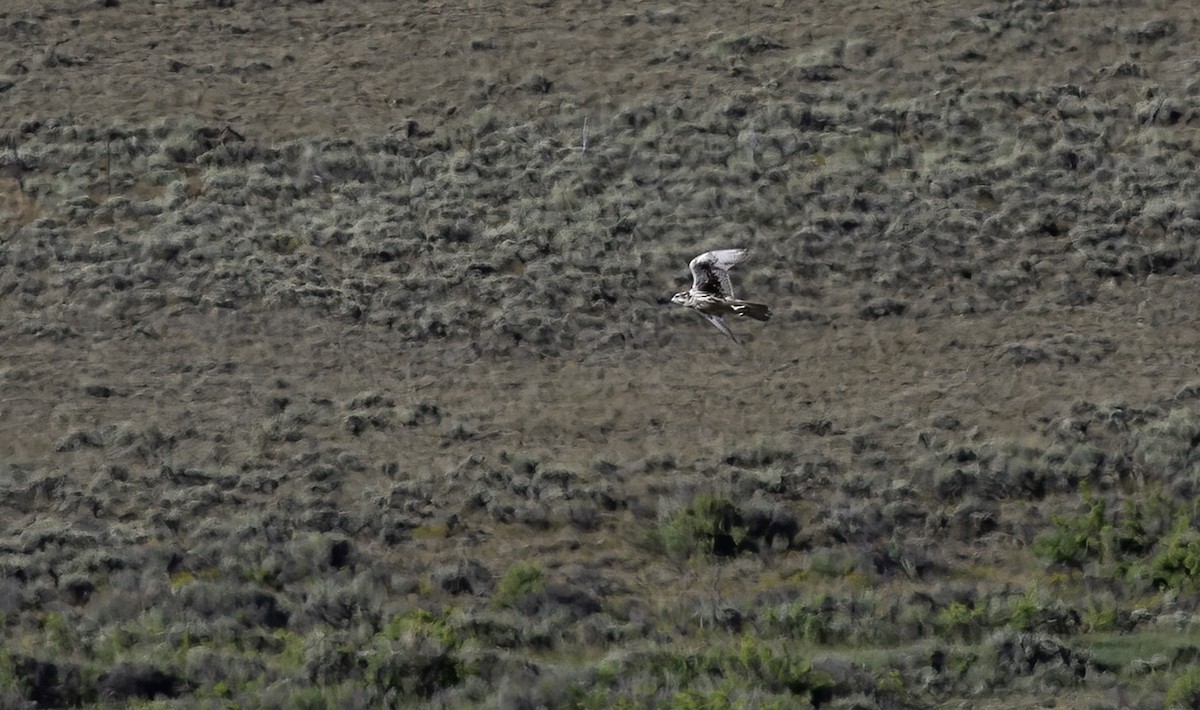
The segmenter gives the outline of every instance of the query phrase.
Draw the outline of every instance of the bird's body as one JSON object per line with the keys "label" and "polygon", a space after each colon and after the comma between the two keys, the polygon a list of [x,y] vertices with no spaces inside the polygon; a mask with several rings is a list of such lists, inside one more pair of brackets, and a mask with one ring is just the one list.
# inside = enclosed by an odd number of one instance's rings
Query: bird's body
{"label": "bird's body", "polygon": [[748,252],[744,249],[728,249],[707,252],[694,258],[689,265],[693,278],[692,288],[673,295],[672,302],[696,310],[718,329],[736,342],[738,341],[724,321],[723,316],[728,315],[746,316],[761,321],[767,321],[771,314],[768,305],[736,299],[734,295],[728,270],[744,259]]}

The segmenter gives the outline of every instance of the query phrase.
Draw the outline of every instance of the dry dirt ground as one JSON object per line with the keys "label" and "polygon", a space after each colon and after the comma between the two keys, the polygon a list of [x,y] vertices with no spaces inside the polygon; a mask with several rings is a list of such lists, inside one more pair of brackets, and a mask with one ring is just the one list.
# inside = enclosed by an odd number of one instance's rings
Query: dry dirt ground
{"label": "dry dirt ground", "polygon": [[[1200,680],[1186,671],[1199,563],[1167,582],[1099,553],[1073,564],[1033,553],[1057,516],[1089,511],[1096,489],[1115,511],[1156,491],[1190,496],[1194,438],[1156,459],[1148,442],[1194,414],[1200,337],[1194,299],[1200,273],[1196,164],[1200,11],[1186,1],[1084,0],[711,3],[581,2],[11,2],[0,13],[0,570],[0,701],[42,707],[156,698],[173,706],[495,705],[720,707],[834,703],[844,707],[971,706],[990,701],[1121,707],[1200,699]],[[773,305],[771,323],[734,323],[744,348],[669,302],[695,253],[729,245],[755,252],[734,276],[742,296]],[[681,547],[679,522],[716,498],[738,512]],[[814,662],[816,670],[745,660],[748,638]],[[779,617],[812,602],[834,630],[802,634]],[[738,647],[742,665],[695,673],[700,647]],[[1101,458],[1085,472],[1064,468],[1085,445]],[[1161,571],[1153,540],[1131,566]],[[712,556],[725,525],[740,547]],[[1034,598],[1038,622],[1010,610]]]}

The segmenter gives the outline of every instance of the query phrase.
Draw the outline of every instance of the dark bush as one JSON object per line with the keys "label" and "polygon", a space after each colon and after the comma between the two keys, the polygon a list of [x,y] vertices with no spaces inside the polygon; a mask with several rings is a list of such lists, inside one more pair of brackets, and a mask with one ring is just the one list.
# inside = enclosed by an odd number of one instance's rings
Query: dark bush
{"label": "dark bush", "polygon": [[73,707],[96,701],[97,696],[96,688],[85,683],[83,674],[78,666],[69,663],[45,661],[39,659],[13,654],[12,659],[13,679],[16,686],[27,700],[34,702],[39,707]]}
{"label": "dark bush", "polygon": [[174,698],[189,690],[188,685],[177,675],[146,664],[130,663],[122,663],[115,666],[101,678],[98,689],[99,699],[106,701],[122,701],[137,698],[150,700],[157,697]]}
{"label": "dark bush", "polygon": [[464,594],[483,595],[490,593],[494,585],[492,573],[482,564],[474,560],[466,560],[454,566],[444,566],[433,570],[430,574],[431,581],[437,588],[454,595]]}

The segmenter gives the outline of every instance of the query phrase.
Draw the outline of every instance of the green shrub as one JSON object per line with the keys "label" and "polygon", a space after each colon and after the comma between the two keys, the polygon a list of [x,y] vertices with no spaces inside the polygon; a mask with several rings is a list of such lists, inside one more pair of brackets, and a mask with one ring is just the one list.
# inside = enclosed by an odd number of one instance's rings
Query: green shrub
{"label": "green shrub", "polygon": [[1152,562],[1152,580],[1156,585],[1173,589],[1193,590],[1200,587],[1200,531],[1196,530],[1190,515],[1182,514],[1177,517],[1175,526],[1166,538],[1159,543],[1160,550]]}
{"label": "green shrub", "polygon": [[937,612],[934,618],[934,623],[940,634],[945,634],[973,640],[980,638],[988,626],[987,609],[985,605],[969,605],[960,601],[954,601]]}
{"label": "green shrub", "polygon": [[876,691],[878,695],[890,701],[888,705],[908,706],[912,704],[911,694],[903,676],[899,670],[893,668],[887,671],[876,679]]}
{"label": "green shrub", "polygon": [[661,524],[657,532],[657,538],[664,550],[670,555],[684,558],[699,554],[720,557],[731,557],[750,547],[742,513],[738,507],[729,499],[709,494],[702,494],[695,499],[690,506],[672,514],[666,522]]}
{"label": "green shrub", "polygon": [[[1147,526],[1147,505],[1133,500],[1126,500],[1121,514],[1115,525],[1111,547],[1114,554],[1119,558],[1123,558],[1128,555],[1140,555],[1148,551],[1153,542],[1149,537]],[[1162,502],[1161,494],[1157,494],[1149,500],[1150,504]]]}
{"label": "green shrub", "polygon": [[1106,506],[1104,500],[1096,500],[1087,514],[1071,518],[1060,516],[1054,516],[1053,520],[1058,529],[1054,532],[1036,539],[1034,546],[1035,554],[1056,564],[1062,564],[1074,567],[1081,567],[1084,563],[1101,555],[1103,534],[1107,525],[1105,518]]}
{"label": "green shrub", "polygon": [[431,641],[415,644],[398,641],[375,643],[363,653],[368,682],[384,690],[395,690],[405,695],[430,698],[434,693],[459,684],[467,675],[465,663],[450,649]]}
{"label": "green shrub", "polygon": [[459,648],[464,641],[449,623],[445,615],[439,616],[421,609],[416,609],[392,617],[379,634],[387,640],[398,640],[414,637],[418,639],[428,638],[433,639],[451,648]]}
{"label": "green shrub", "polygon": [[814,573],[832,579],[838,579],[845,578],[855,573],[857,562],[854,556],[845,554],[839,551],[827,549],[814,552],[809,559],[809,569]]}
{"label": "green shrub", "polygon": [[1039,598],[1037,586],[1031,586],[1026,589],[1025,593],[1011,601],[1010,608],[1009,624],[1012,628],[1023,631],[1033,630],[1042,609],[1042,605]]}
{"label": "green shrub", "polygon": [[1192,668],[1185,671],[1173,681],[1167,691],[1164,704],[1168,708],[1185,708],[1189,709],[1200,707],[1200,668]]}
{"label": "green shrub", "polygon": [[832,684],[832,677],[826,672],[813,669],[810,661],[792,654],[786,649],[777,651],[751,636],[743,636],[736,660],[741,674],[757,680],[765,688],[774,692],[786,690],[794,695],[810,695],[824,693]]}
{"label": "green shrub", "polygon": [[393,617],[361,655],[368,681],[381,689],[393,689],[403,694],[427,698],[440,690],[459,684],[468,674],[467,666],[458,653],[464,640],[448,622],[445,616],[440,617],[423,610],[414,610]]}
{"label": "green shrub", "polygon": [[494,598],[495,603],[502,605],[509,605],[519,598],[528,594],[535,594],[544,591],[545,587],[541,568],[535,564],[519,562],[511,566],[498,583]]}
{"label": "green shrub", "polygon": [[715,689],[706,691],[690,690],[683,690],[677,693],[670,701],[667,706],[670,710],[733,710],[744,706],[737,703],[731,696],[728,684],[722,684],[722,686]]}
{"label": "green shrub", "polygon": [[50,646],[68,652],[75,648],[77,644],[73,636],[73,630],[77,625],[69,621],[61,612],[49,612],[42,618],[40,623]]}
{"label": "green shrub", "polygon": [[586,685],[578,684],[571,687],[568,692],[570,700],[570,707],[574,710],[606,710],[614,706],[614,701],[609,690],[604,687],[598,687],[594,685]]}
{"label": "green shrub", "polygon": [[1107,633],[1120,630],[1127,622],[1121,611],[1115,604],[1093,605],[1083,616],[1083,628],[1090,633]]}
{"label": "green shrub", "polygon": [[833,609],[825,596],[810,600],[798,599],[788,604],[775,615],[778,622],[789,636],[799,638],[815,644],[827,644],[844,640],[841,635],[836,633],[833,627]]}
{"label": "green shrub", "polygon": [[1195,501],[1181,501],[1156,486],[1134,498],[1127,498],[1119,512],[1110,512],[1105,500],[1095,498],[1085,491],[1085,500],[1092,505],[1089,512],[1072,517],[1057,516],[1053,519],[1057,529],[1038,538],[1034,544],[1034,554],[1053,563],[1078,568],[1091,561],[1106,564],[1104,577],[1131,581],[1144,579],[1159,587],[1182,588],[1195,583],[1200,573],[1200,534],[1192,529],[1192,521],[1197,519],[1200,509]]}
{"label": "green shrub", "polygon": [[315,686],[294,689],[288,698],[288,706],[297,710],[328,710],[332,707],[323,689]]}
{"label": "green shrub", "polygon": [[1007,601],[1007,608],[1002,619],[996,618],[997,626],[1001,620],[1010,628],[1020,631],[1035,631],[1054,634],[1069,634],[1077,631],[1081,621],[1079,614],[1073,609],[1072,605],[1044,592],[1038,585],[1034,584],[1027,587],[1024,593],[1018,596],[1010,596]]}
{"label": "green shrub", "polygon": [[[603,662],[596,670],[599,682],[616,682],[620,687],[605,707],[621,706],[624,700],[633,700],[632,707],[657,706],[656,700],[667,700],[666,707],[679,708],[774,707],[803,707],[805,700],[814,704],[830,698],[834,680],[829,673],[813,668],[810,662],[786,647],[767,644],[755,636],[745,635],[734,648],[726,644],[716,644],[702,651],[684,652],[661,649],[622,657],[614,662]],[[589,703],[603,698],[594,693],[588,693]],[[753,698],[739,696],[752,691]]]}
{"label": "green shrub", "polygon": [[14,686],[17,681],[15,673],[15,667],[11,653],[2,646],[0,646],[0,688],[9,688]]}

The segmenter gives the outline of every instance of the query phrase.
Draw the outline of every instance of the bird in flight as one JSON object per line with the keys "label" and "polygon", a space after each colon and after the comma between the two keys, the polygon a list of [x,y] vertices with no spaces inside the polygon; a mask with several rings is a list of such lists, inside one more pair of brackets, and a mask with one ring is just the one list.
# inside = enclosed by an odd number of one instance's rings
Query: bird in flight
{"label": "bird in flight", "polygon": [[728,270],[744,259],[748,253],[746,249],[726,249],[706,252],[692,259],[689,265],[693,278],[691,289],[675,294],[672,298],[672,302],[695,310],[736,343],[741,344],[722,318],[727,314],[750,317],[760,321],[768,321],[771,314],[768,305],[740,300],[735,298]]}

